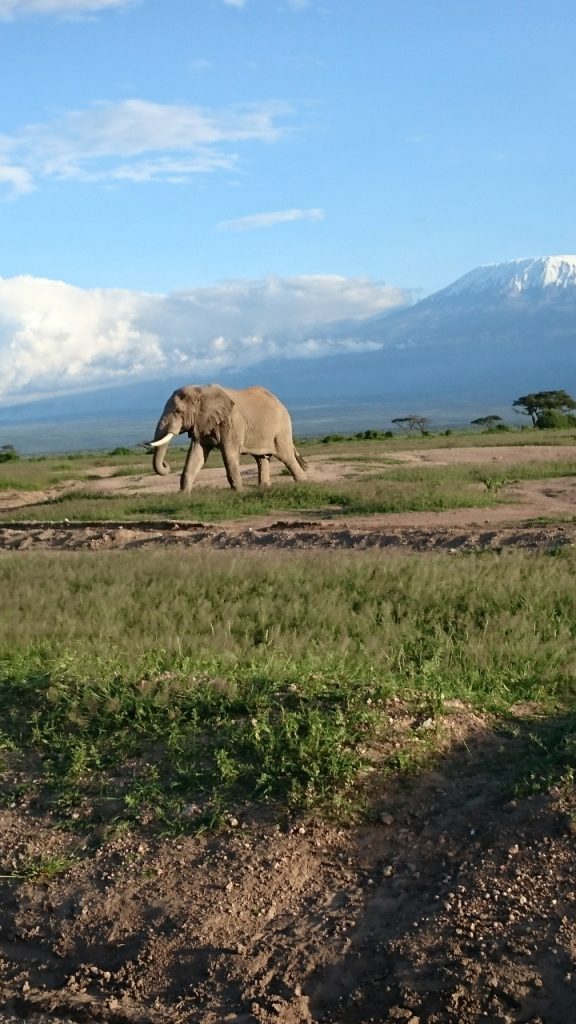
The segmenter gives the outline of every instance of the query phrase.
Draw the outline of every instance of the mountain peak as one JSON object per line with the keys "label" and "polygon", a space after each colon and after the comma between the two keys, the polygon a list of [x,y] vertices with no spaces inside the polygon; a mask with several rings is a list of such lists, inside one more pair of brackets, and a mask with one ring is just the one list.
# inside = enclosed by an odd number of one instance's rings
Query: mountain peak
{"label": "mountain peak", "polygon": [[481,266],[461,277],[436,295],[444,297],[449,297],[488,291],[510,296],[533,290],[539,290],[548,288],[563,289],[576,288],[576,255],[559,255],[545,257],[518,259],[506,262]]}

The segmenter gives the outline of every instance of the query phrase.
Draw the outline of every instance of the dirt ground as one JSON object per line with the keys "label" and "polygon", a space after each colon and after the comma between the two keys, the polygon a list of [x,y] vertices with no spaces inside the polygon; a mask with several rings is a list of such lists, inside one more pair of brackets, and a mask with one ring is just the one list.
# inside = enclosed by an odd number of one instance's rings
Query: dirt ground
{"label": "dirt ground", "polygon": [[[63,483],[49,492],[0,492],[0,549],[106,549],[146,547],[150,545],[258,548],[385,548],[405,550],[478,550],[510,546],[555,547],[576,541],[576,477],[509,483],[505,493],[515,503],[479,509],[456,509],[437,512],[414,512],[360,517],[300,515],[264,516],[215,526],[201,523],[98,523],[88,524],[58,523],[2,524],[2,519],[9,520],[11,511],[78,490],[133,495],[178,491],[178,474],[160,477],[150,473],[127,477],[111,477],[113,470],[101,468],[90,481]],[[459,463],[492,464],[505,477],[507,465],[530,461],[543,461],[560,458],[576,460],[576,446],[510,446],[402,451],[386,457],[398,463],[435,466]],[[341,461],[320,455],[310,458],[308,478],[315,482],[332,484],[376,469],[378,464]],[[223,468],[204,468],[198,484],[227,488]],[[246,465],[242,471],[246,487],[256,484],[256,469]],[[277,477],[282,467],[273,460],[272,473]],[[538,520],[557,520],[550,526]]]}
{"label": "dirt ground", "polygon": [[[250,807],[231,807],[227,827],[217,834],[162,840],[145,827],[106,835],[104,822],[87,836],[56,830],[48,812],[30,797],[0,811],[0,1021],[40,1024],[103,1022],[110,1024],[283,1024],[402,1022],[409,1024],[472,1024],[479,1023],[571,1024],[576,1018],[576,876],[574,855],[576,800],[566,789],[514,800],[504,777],[518,756],[521,737],[498,733],[490,722],[454,702],[439,728],[443,755],[433,769],[399,783],[375,775],[368,787],[368,823],[360,825],[312,818],[266,817]],[[21,858],[71,856],[73,865],[58,879],[17,877]],[[383,709],[390,722],[390,743],[409,734],[416,745],[429,725],[409,717],[399,701]],[[536,709],[518,708],[518,723],[533,735],[542,727]]]}
{"label": "dirt ground", "polygon": [[[218,833],[161,839],[149,822],[118,832],[102,813],[89,833],[60,828],[50,808],[13,773],[0,776],[0,1023],[10,1024],[321,1024],[576,1024],[576,796],[568,785],[534,796],[514,796],[510,775],[522,761],[526,735],[534,742],[549,725],[534,706],[514,708],[516,729],[504,732],[491,720],[453,701],[439,723],[412,717],[398,700],[381,709],[389,725],[389,747],[427,744],[431,729],[441,756],[420,775],[397,780],[375,772],[364,780],[362,791],[367,810],[360,823],[317,816],[290,817],[279,808],[230,807],[227,827]],[[328,520],[289,517],[213,526],[198,524],[6,524],[0,527],[0,546],[7,548],[126,548],[157,544],[257,547],[377,547],[408,550],[498,548],[511,544],[540,548],[575,543],[576,480],[566,478],[515,485],[520,504],[489,509]],[[576,457],[576,449],[497,449],[399,453],[403,461],[517,461],[521,458]],[[96,479],[90,486],[137,491],[177,487],[176,477]],[[317,459],[312,462],[311,479],[335,480],[351,471],[346,463]],[[70,857],[70,865],[56,877],[26,872],[22,865]],[[542,516],[572,518],[571,522],[537,525]],[[9,498],[21,506],[26,495]]]}

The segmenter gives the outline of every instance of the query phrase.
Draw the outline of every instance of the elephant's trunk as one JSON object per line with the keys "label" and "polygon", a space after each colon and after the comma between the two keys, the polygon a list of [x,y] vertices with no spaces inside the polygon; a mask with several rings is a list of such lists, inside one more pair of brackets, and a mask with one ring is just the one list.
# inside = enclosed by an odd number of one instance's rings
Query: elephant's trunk
{"label": "elephant's trunk", "polygon": [[153,459],[153,468],[156,474],[161,475],[166,475],[170,473],[170,466],[165,460],[165,456],[167,451],[169,442],[164,445],[160,446],[154,448]]}

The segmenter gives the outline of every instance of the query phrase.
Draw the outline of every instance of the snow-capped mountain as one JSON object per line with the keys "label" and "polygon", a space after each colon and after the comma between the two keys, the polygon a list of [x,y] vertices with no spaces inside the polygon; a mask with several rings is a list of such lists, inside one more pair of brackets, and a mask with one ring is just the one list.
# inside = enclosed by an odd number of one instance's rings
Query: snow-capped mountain
{"label": "snow-capped mountain", "polygon": [[572,353],[576,361],[576,256],[550,256],[481,266],[407,309],[372,319],[361,327],[361,335],[379,342],[384,349],[405,344],[429,346],[449,340],[463,347],[471,357],[476,346],[487,340],[505,347],[514,339],[523,339],[527,347],[537,334],[539,346],[554,348],[555,340],[564,339],[572,343]]}
{"label": "snow-capped mountain", "polygon": [[564,255],[527,259],[519,259],[508,262],[481,266],[469,272],[447,287],[434,295],[437,300],[441,297],[448,298],[464,295],[482,294],[489,292],[511,297],[524,293],[549,289],[555,291],[576,289],[576,255]]}
{"label": "snow-capped mountain", "polygon": [[576,395],[576,254],[517,260],[480,267],[412,306],[359,324],[342,325],[338,332],[379,346],[377,351],[319,360],[300,371],[296,365],[284,364],[284,386],[291,396],[323,395],[362,398],[409,406],[418,410],[476,408],[479,416],[487,404],[498,405],[499,411],[509,409],[516,397],[530,391],[563,388]]}

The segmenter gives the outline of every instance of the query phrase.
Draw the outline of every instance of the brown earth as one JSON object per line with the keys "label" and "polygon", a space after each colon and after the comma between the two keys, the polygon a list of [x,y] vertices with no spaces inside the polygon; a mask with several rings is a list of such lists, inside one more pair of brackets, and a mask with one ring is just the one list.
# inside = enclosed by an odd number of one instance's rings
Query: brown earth
{"label": "brown earth", "polygon": [[[576,796],[568,782],[541,795],[513,797],[512,777],[521,783],[532,769],[525,759],[526,736],[536,743],[552,725],[533,707],[514,708],[514,728],[503,732],[496,722],[453,701],[440,721],[412,716],[398,700],[381,709],[389,726],[388,749],[373,751],[374,771],[362,782],[361,795],[368,811],[360,823],[317,816],[294,818],[279,808],[229,807],[228,827],[214,834],[162,838],[146,818],[128,831],[117,831],[103,809],[88,832],[65,828],[17,770],[0,776],[0,1023],[7,1024],[273,1024],[576,1024]],[[200,524],[23,524],[0,527],[0,545],[6,548],[48,547],[101,549],[162,544],[256,547],[387,547],[407,550],[497,548],[510,544],[556,547],[576,541],[574,479],[568,478],[515,485],[518,504],[479,510],[298,522],[295,517],[211,526]],[[387,752],[431,748],[441,752],[418,776],[384,778],[377,767]],[[141,490],[177,486],[176,478],[141,477],[94,481],[92,486]],[[487,448],[400,454],[424,462],[491,459]],[[314,460],[311,479],[337,479],[353,470],[346,463]],[[546,457],[542,449],[494,449],[498,462]],[[569,517],[572,522],[538,526],[541,517]],[[50,871],[59,857],[71,860],[55,878]],[[576,449],[554,449],[547,456],[576,457]]]}

